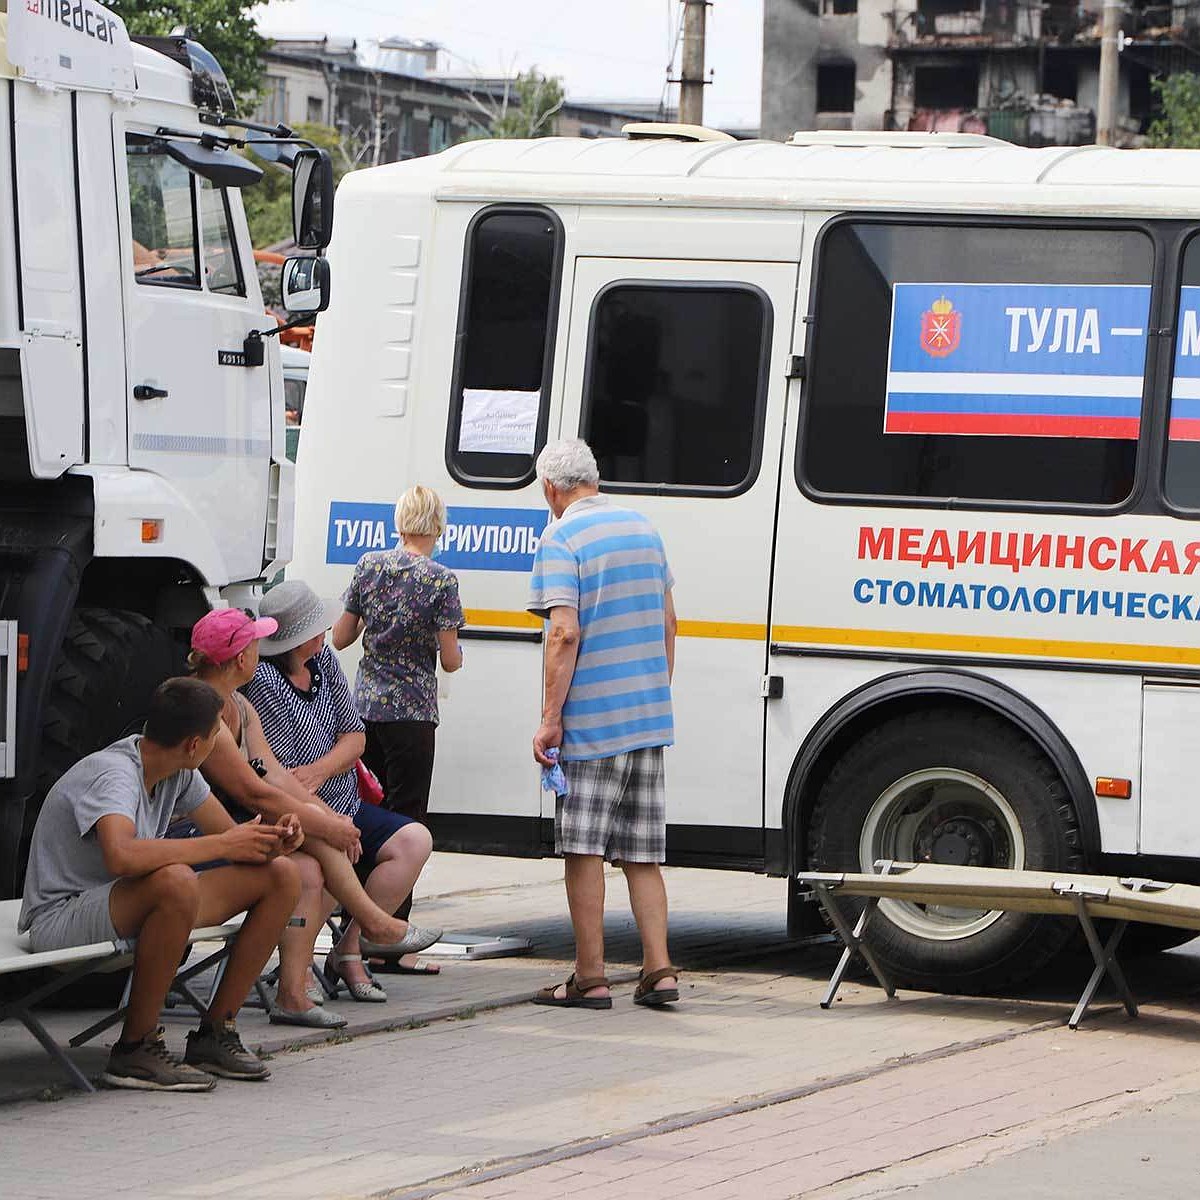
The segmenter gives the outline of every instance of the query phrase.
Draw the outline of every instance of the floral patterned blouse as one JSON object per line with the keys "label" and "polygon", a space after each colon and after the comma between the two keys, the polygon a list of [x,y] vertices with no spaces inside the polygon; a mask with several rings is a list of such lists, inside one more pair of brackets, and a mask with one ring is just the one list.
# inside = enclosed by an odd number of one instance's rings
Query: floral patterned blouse
{"label": "floral patterned blouse", "polygon": [[439,631],[461,628],[465,623],[455,573],[425,556],[412,554],[401,548],[368,554],[360,560],[343,600],[346,611],[363,619],[363,655],[358,670],[355,689],[355,704],[364,718],[373,721],[438,721],[436,669]]}

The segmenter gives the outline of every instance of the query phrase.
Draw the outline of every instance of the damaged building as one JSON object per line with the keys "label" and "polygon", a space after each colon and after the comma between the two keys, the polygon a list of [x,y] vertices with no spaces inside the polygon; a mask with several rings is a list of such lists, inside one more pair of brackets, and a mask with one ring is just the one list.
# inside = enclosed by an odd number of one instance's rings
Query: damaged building
{"label": "damaged building", "polygon": [[[765,0],[762,118],[763,137],[785,139],[796,130],[931,130],[987,133],[1023,145],[1077,145],[1095,141],[1102,17],[1100,0],[1083,4],[984,0],[971,7],[960,0]],[[1153,77],[1200,69],[1200,0],[1173,4],[1128,4],[1122,14],[1117,144],[1136,144],[1154,114]]]}

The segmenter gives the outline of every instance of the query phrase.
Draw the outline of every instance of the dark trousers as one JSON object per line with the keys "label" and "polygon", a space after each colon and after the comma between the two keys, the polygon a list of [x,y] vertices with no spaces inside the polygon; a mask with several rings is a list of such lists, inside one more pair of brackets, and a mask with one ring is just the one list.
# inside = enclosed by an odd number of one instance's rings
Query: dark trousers
{"label": "dark trousers", "polygon": [[[364,760],[385,786],[384,807],[423,823],[427,815],[434,759],[436,723],[427,721],[376,722],[368,720],[366,724],[366,745]],[[413,901],[411,895],[395,914],[407,920]]]}

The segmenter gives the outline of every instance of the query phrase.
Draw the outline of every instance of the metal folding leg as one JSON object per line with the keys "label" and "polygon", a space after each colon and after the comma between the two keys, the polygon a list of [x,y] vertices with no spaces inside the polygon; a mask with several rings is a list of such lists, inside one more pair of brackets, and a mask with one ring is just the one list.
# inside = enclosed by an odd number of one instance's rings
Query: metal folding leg
{"label": "metal folding leg", "polygon": [[1138,1017],[1138,1006],[1115,954],[1128,925],[1128,921],[1118,921],[1106,943],[1102,943],[1086,905],[1088,896],[1080,891],[1071,892],[1077,916],[1095,963],[1094,969],[1068,1022],[1070,1029],[1076,1029],[1093,1000],[1106,974],[1111,979],[1130,1017]]}
{"label": "metal folding leg", "polygon": [[839,907],[832,893],[837,884],[813,880],[812,886],[823,909],[843,941],[844,949],[831,978],[824,997],[820,1002],[823,1009],[830,1008],[847,970],[855,957],[861,957],[889,999],[895,996],[895,987],[870,948],[862,939],[869,922],[879,903],[879,897],[869,897],[853,929]]}
{"label": "metal folding leg", "polygon": [[[231,950],[232,938],[223,943],[220,949],[177,973],[171,985],[170,991],[184,999],[202,1017],[206,1015],[208,1009],[205,1003],[189,985],[188,981],[211,966],[223,962]],[[69,1043],[73,1048],[82,1045],[123,1020],[128,1007],[128,986],[121,1004],[116,1010],[71,1038]]]}
{"label": "metal folding leg", "polygon": [[13,1017],[20,1020],[48,1054],[63,1070],[75,1087],[86,1092],[92,1092],[96,1090],[87,1078],[54,1040],[48,1031],[32,1010],[34,1006],[71,984],[95,972],[101,960],[94,959],[56,977],[17,1001],[0,1003],[0,1022]]}

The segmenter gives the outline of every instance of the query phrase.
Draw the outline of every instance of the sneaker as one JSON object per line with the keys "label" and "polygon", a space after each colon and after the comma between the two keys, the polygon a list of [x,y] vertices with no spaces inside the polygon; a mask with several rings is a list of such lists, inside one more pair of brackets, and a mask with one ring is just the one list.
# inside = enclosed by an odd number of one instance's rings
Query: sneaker
{"label": "sneaker", "polygon": [[122,1049],[119,1043],[112,1048],[107,1066],[101,1077],[102,1082],[113,1088],[189,1092],[203,1092],[213,1090],[216,1080],[204,1072],[186,1064],[182,1059],[169,1053],[166,1047],[163,1028],[159,1027],[154,1033],[148,1035],[132,1049]]}
{"label": "sneaker", "polygon": [[265,1064],[254,1054],[246,1050],[236,1030],[234,1022],[213,1022],[210,1028],[202,1028],[187,1035],[185,1062],[205,1072],[228,1079],[254,1081],[269,1079],[271,1073]]}

